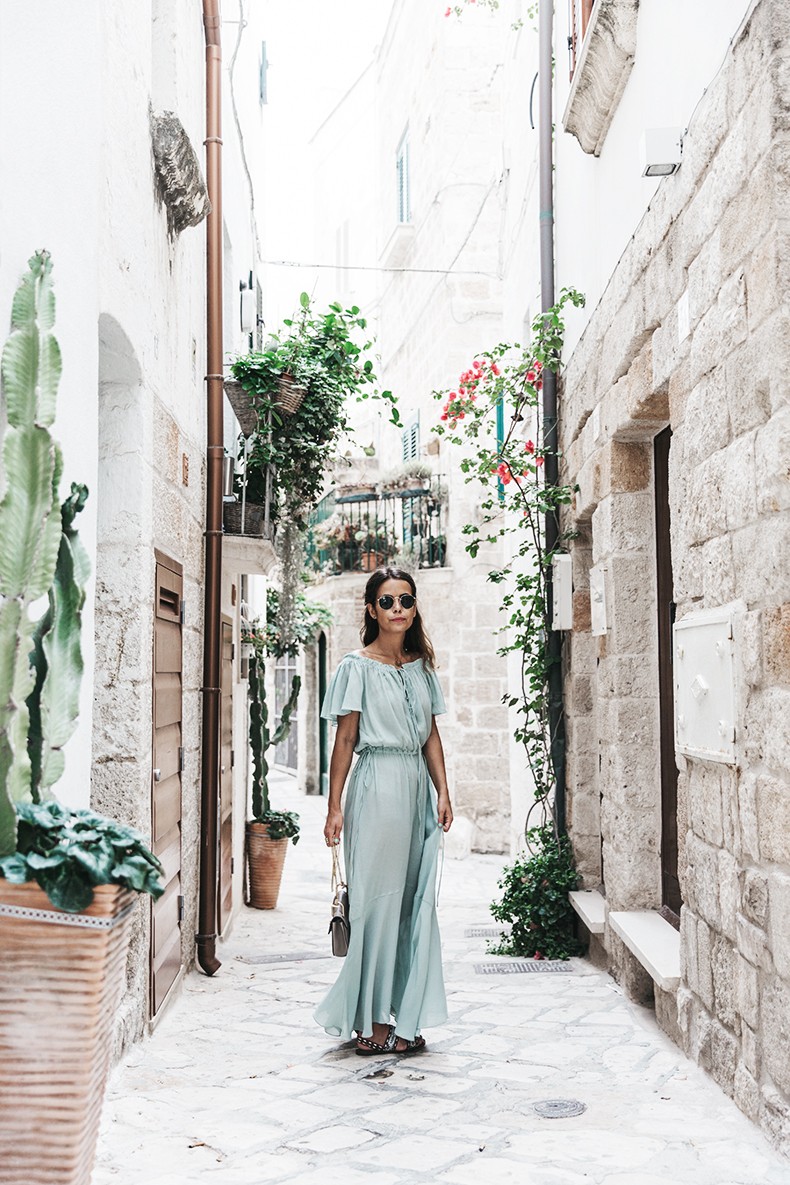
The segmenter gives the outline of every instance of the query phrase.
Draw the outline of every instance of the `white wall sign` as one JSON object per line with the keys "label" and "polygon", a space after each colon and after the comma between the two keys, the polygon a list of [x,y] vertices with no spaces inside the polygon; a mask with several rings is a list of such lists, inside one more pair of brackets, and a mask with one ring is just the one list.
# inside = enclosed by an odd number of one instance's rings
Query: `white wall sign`
{"label": "white wall sign", "polygon": [[570,630],[573,626],[572,580],[572,560],[569,554],[556,554],[552,560],[552,630]]}
{"label": "white wall sign", "polygon": [[591,633],[595,636],[602,636],[606,634],[608,629],[605,583],[606,568],[603,564],[590,569],[590,575]]}
{"label": "white wall sign", "polygon": [[675,722],[676,749],[684,754],[729,764],[735,763],[735,694],[733,628],[733,606],[693,613],[674,624],[673,631]]}

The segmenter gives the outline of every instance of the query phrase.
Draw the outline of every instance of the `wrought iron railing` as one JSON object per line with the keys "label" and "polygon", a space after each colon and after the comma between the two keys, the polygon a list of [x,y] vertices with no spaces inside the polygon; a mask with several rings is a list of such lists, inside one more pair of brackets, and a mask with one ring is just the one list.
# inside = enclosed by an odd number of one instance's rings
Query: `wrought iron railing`
{"label": "wrought iron railing", "polygon": [[372,571],[381,566],[395,562],[408,570],[445,566],[446,548],[444,489],[437,478],[428,486],[377,493],[371,489],[327,495],[310,516],[306,560],[308,568],[326,575],[358,571]]}

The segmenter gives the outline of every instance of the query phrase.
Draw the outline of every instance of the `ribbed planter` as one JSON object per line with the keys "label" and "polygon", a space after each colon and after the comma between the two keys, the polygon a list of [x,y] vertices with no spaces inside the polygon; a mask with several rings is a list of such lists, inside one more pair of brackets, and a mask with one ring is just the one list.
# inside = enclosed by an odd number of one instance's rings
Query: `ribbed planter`
{"label": "ribbed planter", "polygon": [[269,838],[267,825],[260,823],[247,823],[246,830],[248,864],[249,906],[261,909],[272,909],[276,908],[288,844],[292,842],[287,838],[273,840]]}
{"label": "ribbed planter", "polygon": [[275,400],[277,407],[287,414],[294,414],[298,409],[307,393],[307,388],[299,384],[291,373],[286,371],[280,376],[277,396]]}
{"label": "ribbed planter", "polygon": [[93,904],[81,915],[58,912],[36,883],[17,885],[0,878],[0,1099],[0,1179],[4,1185],[89,1185],[110,1058],[115,1017],[124,983],[129,930],[136,894],[115,885],[96,888]]}
{"label": "ribbed planter", "polygon": [[253,403],[252,396],[242,385],[238,380],[230,378],[224,381],[224,389],[238,421],[242,432],[245,437],[251,436],[258,426],[258,413]]}

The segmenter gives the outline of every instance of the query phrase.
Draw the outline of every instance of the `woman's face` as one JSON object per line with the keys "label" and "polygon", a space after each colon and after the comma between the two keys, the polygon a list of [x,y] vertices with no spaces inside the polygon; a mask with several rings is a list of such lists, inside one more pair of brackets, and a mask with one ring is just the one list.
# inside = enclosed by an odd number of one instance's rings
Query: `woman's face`
{"label": "woman's face", "polygon": [[[392,579],[387,579],[380,586],[376,595],[375,604],[367,606],[368,613],[377,620],[381,633],[405,635],[413,622],[416,614],[416,604],[408,609],[403,608],[398,598],[404,594],[413,595],[411,587],[407,581]],[[380,599],[387,596],[393,597],[393,602],[389,608],[382,608],[379,603]]]}

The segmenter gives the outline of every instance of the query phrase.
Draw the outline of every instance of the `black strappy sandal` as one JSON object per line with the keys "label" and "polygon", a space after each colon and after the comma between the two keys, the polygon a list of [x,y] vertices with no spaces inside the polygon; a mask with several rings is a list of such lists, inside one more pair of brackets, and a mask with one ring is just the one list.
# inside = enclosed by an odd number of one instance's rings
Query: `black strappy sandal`
{"label": "black strappy sandal", "polygon": [[[405,1048],[402,1049],[394,1048],[394,1052],[399,1056],[407,1056],[423,1052],[426,1048],[426,1042],[424,1037],[418,1034],[413,1040],[406,1042]],[[405,1039],[396,1037],[396,1041]]]}
{"label": "black strappy sandal", "polygon": [[376,1043],[373,1040],[360,1035],[357,1039],[356,1048],[356,1053],[361,1056],[373,1056],[406,1051],[396,1051],[395,1046],[397,1039],[394,1025],[389,1025],[387,1037],[383,1044]]}

